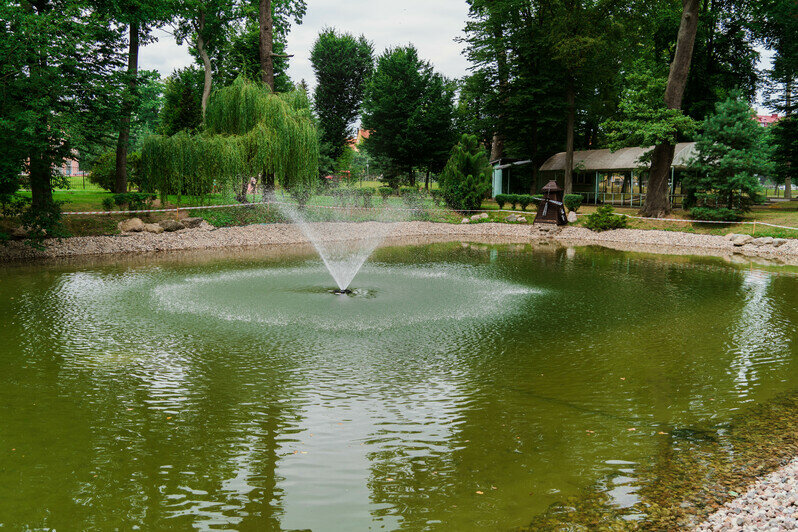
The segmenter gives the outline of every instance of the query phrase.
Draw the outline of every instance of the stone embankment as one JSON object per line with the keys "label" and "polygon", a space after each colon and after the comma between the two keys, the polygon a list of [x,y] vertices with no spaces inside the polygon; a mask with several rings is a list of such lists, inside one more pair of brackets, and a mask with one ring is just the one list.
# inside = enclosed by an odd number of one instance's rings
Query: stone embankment
{"label": "stone embankment", "polygon": [[723,531],[737,531],[746,532],[798,530],[798,458],[785,466],[760,480],[748,489],[746,493],[728,502],[713,514],[703,523],[696,528],[694,532]]}
{"label": "stone embankment", "polygon": [[[553,241],[568,245],[599,245],[615,249],[656,253],[691,255],[712,255],[725,257],[756,256],[798,265],[798,239],[755,238],[744,235],[717,236],[654,230],[623,229],[597,233],[581,227],[532,226],[522,220],[512,223],[492,223],[469,219],[470,223],[454,224],[415,221],[394,223],[389,235],[392,241],[404,238],[439,240],[474,239],[502,242],[532,242]],[[137,218],[120,222],[121,235],[76,237],[48,241],[45,250],[37,250],[17,240],[0,247],[0,261],[26,260],[32,258],[71,257],[85,255],[193,250],[272,245],[295,245],[307,243],[307,239],[296,224],[261,224],[238,227],[215,228],[200,218],[176,220],[164,220],[158,224],[147,224]],[[341,240],[367,237],[370,232],[369,225],[381,222],[341,223],[310,223],[314,233],[327,240]]]}

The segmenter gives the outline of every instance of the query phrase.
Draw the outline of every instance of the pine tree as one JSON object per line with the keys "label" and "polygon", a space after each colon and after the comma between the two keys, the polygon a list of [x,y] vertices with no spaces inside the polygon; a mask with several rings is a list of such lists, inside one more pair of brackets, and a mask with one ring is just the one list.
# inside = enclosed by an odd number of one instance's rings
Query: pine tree
{"label": "pine tree", "polygon": [[489,189],[490,169],[485,151],[480,146],[476,136],[464,134],[451,151],[451,155],[444,169],[439,178],[439,183],[443,197],[451,208],[462,211],[477,210]]}
{"label": "pine tree", "polygon": [[697,156],[692,165],[697,172],[693,175],[686,176],[683,182],[685,187],[714,197],[716,204],[738,212],[745,212],[757,201],[760,189],[759,176],[770,172],[772,167],[769,157],[769,149],[765,141],[765,133],[754,119],[754,112],[738,92],[715,106],[715,114],[707,117],[703,124],[703,130],[696,143]]}

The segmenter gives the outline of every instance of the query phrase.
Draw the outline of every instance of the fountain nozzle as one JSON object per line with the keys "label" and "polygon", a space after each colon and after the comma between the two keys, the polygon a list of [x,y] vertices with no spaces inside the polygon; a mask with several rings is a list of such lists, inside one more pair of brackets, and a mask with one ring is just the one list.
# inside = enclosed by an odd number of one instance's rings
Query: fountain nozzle
{"label": "fountain nozzle", "polygon": [[336,295],[348,295],[352,294],[352,290],[348,289],[336,289],[332,290],[332,293]]}

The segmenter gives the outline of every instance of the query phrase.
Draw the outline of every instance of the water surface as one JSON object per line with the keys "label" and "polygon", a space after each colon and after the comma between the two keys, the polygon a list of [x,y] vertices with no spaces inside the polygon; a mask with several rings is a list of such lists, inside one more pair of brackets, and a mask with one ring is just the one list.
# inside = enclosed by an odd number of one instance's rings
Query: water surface
{"label": "water surface", "polygon": [[751,406],[798,387],[798,281],[795,270],[734,267],[718,259],[656,257],[597,249],[449,243],[379,249],[354,280],[354,296],[334,296],[327,291],[335,286],[318,258],[308,255],[274,257],[265,251],[187,260],[164,258],[111,265],[96,263],[3,267],[0,277],[0,524],[10,529],[45,527],[70,529],[197,528],[351,530],[380,529],[483,530],[522,527],[551,504],[588,487],[601,487],[622,507],[637,500],[629,482],[683,431],[714,430]]}

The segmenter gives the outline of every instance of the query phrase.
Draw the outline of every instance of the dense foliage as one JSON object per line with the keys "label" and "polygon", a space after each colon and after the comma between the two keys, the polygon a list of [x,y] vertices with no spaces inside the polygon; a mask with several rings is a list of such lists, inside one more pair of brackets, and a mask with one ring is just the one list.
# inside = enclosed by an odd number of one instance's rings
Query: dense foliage
{"label": "dense foliage", "polygon": [[477,210],[489,189],[490,169],[485,152],[481,149],[475,136],[464,134],[457,145],[452,149],[450,157],[439,178],[439,185],[443,198],[451,208],[462,211]]}
{"label": "dense foliage", "polygon": [[152,136],[145,141],[142,151],[142,185],[145,190],[156,190],[163,195],[170,193],[204,195],[211,191],[214,186],[234,189],[253,176],[274,175],[279,183],[288,190],[302,195],[317,184],[318,150],[317,132],[310,113],[309,103],[303,91],[273,95],[265,85],[240,78],[230,86],[215,91],[209,101],[202,133],[193,135],[183,132],[170,136]]}
{"label": "dense foliage", "polygon": [[438,172],[443,166],[453,142],[454,87],[439,74],[434,72],[430,64],[420,59],[414,46],[387,49],[378,59],[376,68],[367,85],[364,98],[362,123],[364,128],[371,131],[370,137],[364,143],[367,150],[377,157],[383,157],[390,163],[388,178],[395,178],[402,174],[407,175],[410,184],[415,186],[415,170],[419,167]]}
{"label": "dense foliage", "polygon": [[317,82],[314,94],[314,108],[319,119],[322,146],[328,146],[328,156],[333,160],[338,160],[343,153],[348,139],[353,136],[352,126],[358,118],[366,82],[373,69],[373,45],[362,35],[357,38],[347,33],[339,33],[330,28],[322,31],[317,38],[311,51],[310,59]]}

